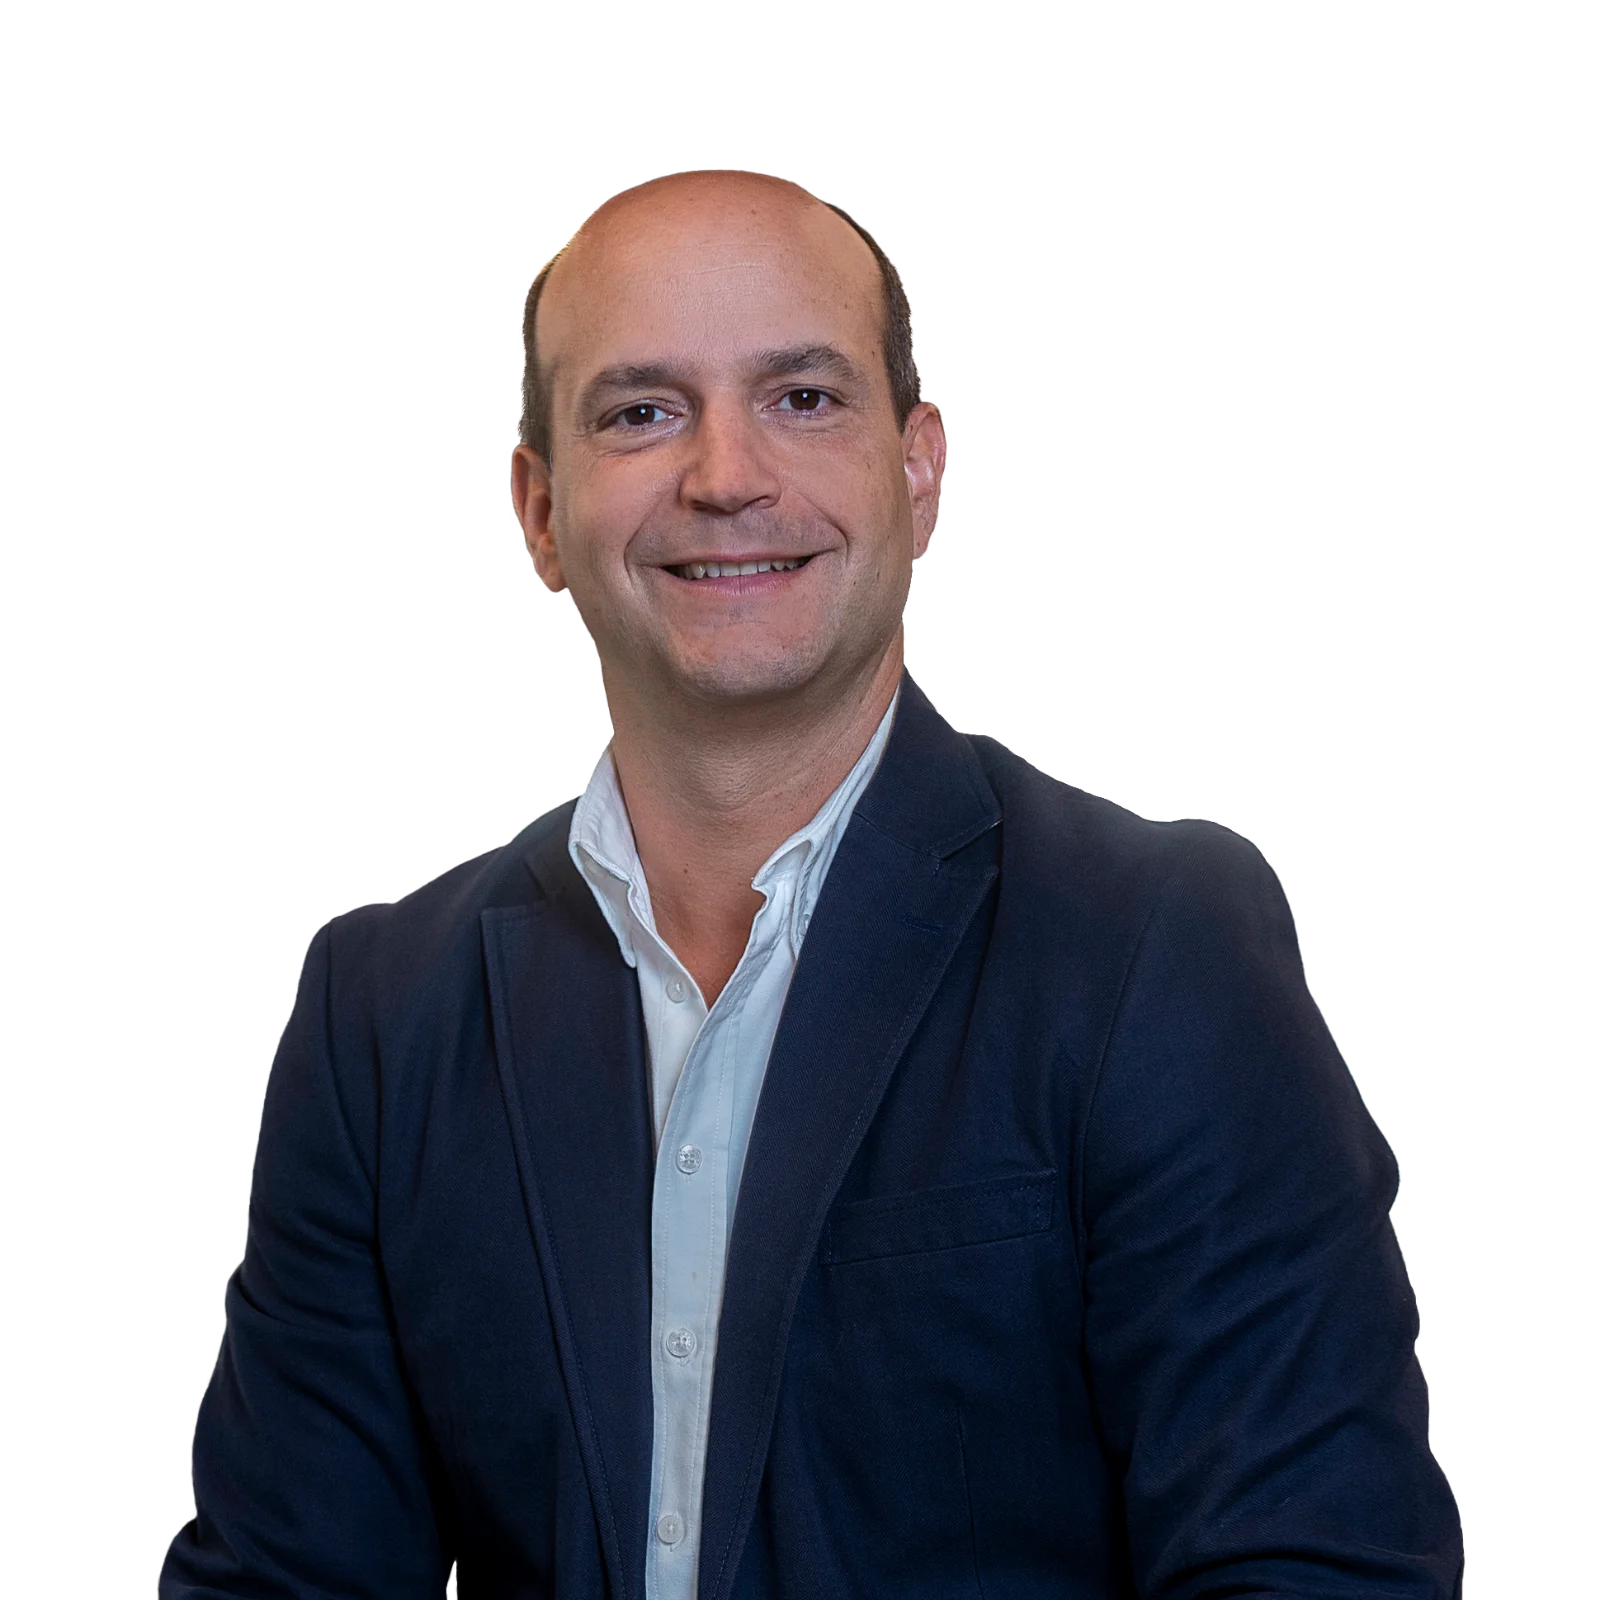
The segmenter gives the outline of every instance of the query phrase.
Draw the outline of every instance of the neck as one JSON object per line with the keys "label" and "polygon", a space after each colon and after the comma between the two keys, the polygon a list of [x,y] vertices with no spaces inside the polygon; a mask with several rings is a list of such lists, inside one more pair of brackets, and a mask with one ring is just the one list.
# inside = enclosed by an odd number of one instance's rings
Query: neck
{"label": "neck", "polygon": [[872,738],[898,687],[904,655],[899,633],[884,656],[844,684],[832,683],[802,695],[733,706],[673,700],[642,703],[606,682],[614,729],[613,754],[660,935],[694,976],[709,1006],[739,963],[762,898],[750,881],[782,841],[807,824],[850,771]]}

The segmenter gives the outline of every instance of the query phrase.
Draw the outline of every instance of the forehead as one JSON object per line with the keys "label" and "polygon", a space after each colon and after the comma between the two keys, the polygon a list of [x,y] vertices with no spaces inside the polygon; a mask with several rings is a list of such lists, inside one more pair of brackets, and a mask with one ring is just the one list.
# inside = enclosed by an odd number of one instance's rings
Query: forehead
{"label": "forehead", "polygon": [[798,191],[773,193],[734,188],[624,196],[593,217],[552,270],[539,306],[537,338],[541,364],[558,396],[603,366],[667,361],[698,369],[721,369],[773,348],[832,344],[855,358],[865,371],[873,368],[883,337],[883,290],[876,261],[860,236],[835,213]]}

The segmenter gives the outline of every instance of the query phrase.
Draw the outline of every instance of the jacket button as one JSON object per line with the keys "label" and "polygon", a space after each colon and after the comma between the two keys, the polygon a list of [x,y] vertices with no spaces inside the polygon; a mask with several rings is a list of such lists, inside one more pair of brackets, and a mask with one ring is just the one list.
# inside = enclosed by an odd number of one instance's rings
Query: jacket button
{"label": "jacket button", "polygon": [[659,1518],[656,1525],[656,1535],[664,1545],[673,1546],[679,1543],[685,1535],[685,1525],[683,1519],[675,1513],[666,1513]]}

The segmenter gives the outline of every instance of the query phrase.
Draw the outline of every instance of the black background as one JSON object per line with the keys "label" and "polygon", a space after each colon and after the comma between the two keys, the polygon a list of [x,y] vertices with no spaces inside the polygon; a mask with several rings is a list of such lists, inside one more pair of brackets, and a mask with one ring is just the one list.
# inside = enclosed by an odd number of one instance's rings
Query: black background
{"label": "black background", "polygon": [[[996,734],[1047,769],[1150,813],[1214,815],[1253,833],[1288,876],[1319,998],[1411,1177],[1401,1219],[1422,1306],[1437,1448],[1475,1520],[1486,1356],[1473,1333],[1491,1305],[1474,1260],[1493,1200],[1476,1182],[1485,1156],[1485,1043],[1475,1027],[1475,835],[1493,822],[1467,780],[1471,680],[1442,655],[1430,599],[1426,483],[1465,470],[1431,402],[1451,388],[1443,260],[1459,230],[1445,200],[1399,165],[1308,153],[1271,171],[1183,167],[1178,151],[1132,185],[1108,181],[1093,150],[1070,182],[1052,165],[977,171],[857,158],[786,169],[862,214],[900,258],[922,315],[921,367],[953,433],[946,525],[912,591],[912,667],[955,723]],[[237,1254],[262,1077],[308,936],[338,909],[402,891],[581,789],[606,729],[590,647],[564,603],[543,600],[504,517],[504,454],[515,441],[519,296],[557,229],[651,167],[527,171],[516,157],[494,189],[367,172],[308,201],[268,186],[252,214],[295,225],[233,230],[176,272],[166,300],[204,351],[175,446],[202,455],[176,494],[175,533],[141,557],[172,589],[149,622],[155,708],[141,741],[145,834],[175,936],[158,955],[127,930],[158,1010],[162,1048],[149,1090],[155,1155],[141,1184],[149,1280],[158,1288],[138,1380],[150,1562],[190,1507],[183,1448],[221,1324],[221,1286]],[[133,358],[161,347],[153,325]]]}

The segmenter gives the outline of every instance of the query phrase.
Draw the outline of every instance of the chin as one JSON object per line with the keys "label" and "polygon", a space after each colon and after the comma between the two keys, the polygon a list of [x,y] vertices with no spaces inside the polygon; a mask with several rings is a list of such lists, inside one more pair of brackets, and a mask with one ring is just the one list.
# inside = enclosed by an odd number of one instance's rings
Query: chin
{"label": "chin", "polygon": [[711,702],[761,698],[803,690],[817,674],[813,662],[799,659],[791,653],[759,661],[735,659],[731,661],[699,661],[684,667],[677,677],[683,692],[692,698]]}

